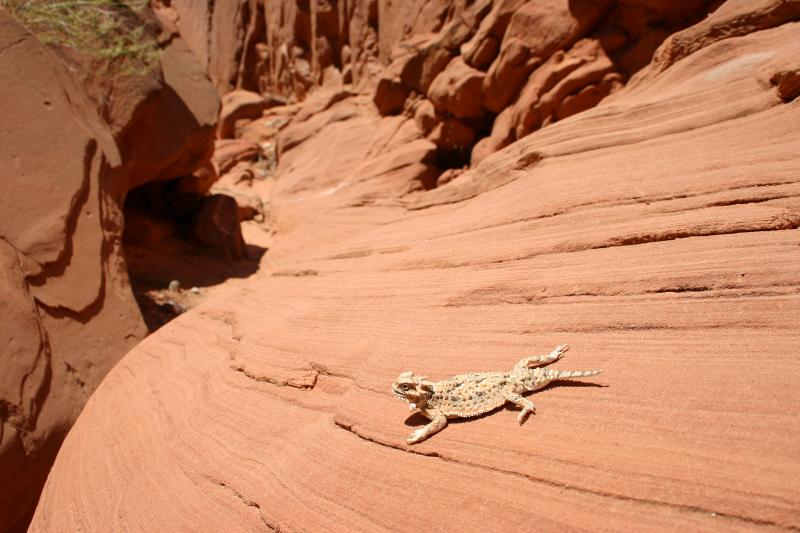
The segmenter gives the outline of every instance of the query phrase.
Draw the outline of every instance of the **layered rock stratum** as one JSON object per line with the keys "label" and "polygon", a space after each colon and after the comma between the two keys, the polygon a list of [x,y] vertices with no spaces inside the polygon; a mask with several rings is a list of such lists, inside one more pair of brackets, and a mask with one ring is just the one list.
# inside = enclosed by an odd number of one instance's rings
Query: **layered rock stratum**
{"label": "layered rock stratum", "polygon": [[[283,96],[305,98],[305,104],[270,112],[288,121],[278,137],[279,169],[270,207],[276,236],[259,273],[219,293],[138,344],[103,380],[67,437],[48,479],[30,531],[116,529],[381,531],[386,530],[795,530],[800,528],[800,370],[798,359],[800,294],[799,63],[800,9],[797,2],[725,2],[682,29],[641,32],[645,43],[623,63],[607,57],[620,35],[589,35],[593,23],[580,16],[552,29],[547,50],[538,50],[521,29],[507,40],[496,28],[514,27],[511,13],[530,22],[566,19],[568,12],[500,2],[472,11],[464,33],[458,24],[424,27],[437,3],[418,11],[419,32],[391,53],[404,31],[366,34],[388,68],[375,74],[371,92],[324,82],[325,49],[345,50],[330,37],[343,21],[306,34],[320,35],[297,84]],[[389,387],[398,373],[409,369],[435,380],[466,371],[509,369],[521,356],[547,352],[562,342],[573,347],[559,368],[604,369],[591,386],[554,386],[534,395],[539,411],[520,428],[512,409],[452,425],[420,445],[405,445],[407,434],[425,422],[392,397]],[[472,147],[469,168],[441,169],[444,124],[477,114],[473,91],[497,88],[491,101],[480,98],[492,130]],[[217,87],[263,90],[239,81],[230,65]],[[509,97],[492,81],[501,69],[519,88]],[[351,20],[373,21],[370,4],[356,5]],[[623,2],[635,6],[669,12],[668,2]],[[398,7],[379,1],[375,17]],[[368,48],[348,47],[350,59]]]}

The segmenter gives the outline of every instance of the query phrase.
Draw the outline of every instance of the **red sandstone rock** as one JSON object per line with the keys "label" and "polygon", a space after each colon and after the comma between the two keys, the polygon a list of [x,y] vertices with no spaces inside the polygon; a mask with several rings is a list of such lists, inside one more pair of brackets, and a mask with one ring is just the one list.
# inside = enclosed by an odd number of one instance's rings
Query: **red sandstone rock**
{"label": "red sandstone rock", "polygon": [[470,163],[473,168],[481,161],[489,155],[507,146],[513,142],[516,137],[514,129],[515,120],[515,107],[508,107],[497,116],[494,122],[490,135],[477,142],[472,149]]}
{"label": "red sandstone rock", "polygon": [[262,113],[267,106],[266,100],[259,94],[248,91],[241,90],[237,90],[226,94],[222,99],[218,125],[217,128],[217,137],[221,139],[228,139],[234,137],[236,121],[242,119],[256,119],[261,117]]}
{"label": "red sandstone rock", "polygon": [[205,69],[209,64],[209,25],[213,5],[206,2],[198,2],[191,0],[171,0],[170,4],[173,11],[173,17],[182,37],[187,43],[199,62]]}
{"label": "red sandstone rock", "polygon": [[[255,179],[252,169],[246,167],[237,172],[233,172],[226,176],[226,179],[216,183],[211,192],[218,194],[223,194],[234,199],[237,207],[238,221],[256,220],[262,223],[265,219],[267,209],[265,203],[256,191],[252,190],[252,184]],[[245,187],[241,186],[244,182],[248,185]]]}
{"label": "red sandstone rock", "polygon": [[0,174],[3,187],[0,203],[0,423],[0,530],[24,529],[64,435],[81,410],[87,398],[118,359],[147,333],[129,287],[119,243],[123,220],[119,201],[124,194],[125,181],[120,156],[109,128],[101,122],[94,107],[65,66],[51,52],[0,9],[0,112],[5,127],[0,128]]}
{"label": "red sandstone rock", "polygon": [[222,175],[230,171],[238,162],[255,160],[261,153],[261,149],[258,143],[241,139],[223,139],[216,142],[213,159],[218,175]]}
{"label": "red sandstone rock", "polygon": [[777,91],[780,97],[785,101],[790,101],[800,96],[800,68],[781,70],[773,74],[770,78],[770,82],[777,87]]}
{"label": "red sandstone rock", "polygon": [[545,2],[535,1],[528,2],[513,12],[502,42],[499,55],[490,68],[484,82],[484,106],[494,112],[500,112],[515,96],[530,73],[553,53],[572,44],[586,33],[608,9],[608,2],[588,0],[573,3],[566,0],[549,0]]}
{"label": "red sandstone rock", "polygon": [[[469,64],[478,68],[483,68],[488,67],[497,56],[500,45],[500,40],[493,35],[489,35],[476,44],[475,51],[470,55],[471,61]],[[465,58],[469,56],[464,55]]]}
{"label": "red sandstone rock", "polygon": [[729,0],[723,4],[707,18],[699,23],[673,35],[665,41],[656,53],[652,65],[652,72],[660,72],[684,57],[722,39],[749,34],[755,31],[766,29],[800,19],[800,3],[780,0]]}
{"label": "red sandstone rock", "polygon": [[216,88],[223,95],[235,89],[266,92],[262,82],[263,78],[270,69],[270,56],[262,45],[267,36],[263,2],[259,0],[216,0],[211,5],[203,6],[192,0],[175,0],[177,10],[179,17],[177,24],[182,33],[187,30],[187,39],[209,74]]}
{"label": "red sandstone rock", "polygon": [[435,106],[445,110],[460,118],[480,118],[485,112],[481,104],[484,73],[467,65],[460,57],[453,58],[446,68],[433,81],[428,91],[428,97]]}
{"label": "red sandstone rock", "polygon": [[542,61],[541,57],[531,55],[529,50],[521,40],[511,39],[503,43],[503,47],[497,59],[489,70],[484,80],[483,106],[492,111],[498,113],[503,110],[519,91],[521,85],[528,76]]}
{"label": "red sandstone rock", "polygon": [[465,169],[449,169],[440,174],[437,180],[436,185],[438,187],[442,186],[448,183],[466,171]]}
{"label": "red sandstone rock", "polygon": [[[213,7],[207,15],[208,63],[208,71],[215,86],[220,94],[224,94],[240,86],[239,79],[239,62],[242,56],[247,28],[244,13],[254,3],[249,0],[216,0]],[[200,8],[194,6],[193,11],[200,15]],[[249,91],[254,88],[248,87]]]}
{"label": "red sandstone rock", "polygon": [[675,2],[671,0],[621,0],[620,3],[626,5],[643,7],[649,10],[656,11],[664,14],[675,15],[694,11],[703,7],[707,2],[704,0],[684,0],[680,2]]}
{"label": "red sandstone rock", "polygon": [[119,144],[129,177],[129,190],[151,181],[172,179],[178,176],[189,175],[202,165],[212,154],[217,120],[220,104],[219,98],[186,44],[180,39],[175,39],[162,54],[161,59],[165,89],[141,112],[119,140]]}
{"label": "red sandstone rock", "polygon": [[583,39],[566,52],[560,51],[555,53],[531,75],[513,104],[500,113],[494,122],[490,135],[477,143],[472,153],[471,162],[473,166],[490,154],[527,135],[543,126],[593,107],[606,97],[622,87],[621,75],[613,71],[614,65],[597,39]]}
{"label": "red sandstone rock", "polygon": [[340,105],[336,105],[316,115],[305,121],[291,124],[282,130],[278,138],[278,154],[280,158],[287,151],[307,140],[318,133],[325,125],[335,122],[341,122],[357,116],[360,112],[352,103],[346,101]]}
{"label": "red sandstone rock", "polygon": [[473,37],[460,48],[460,52],[465,62],[476,68],[485,69],[493,62],[497,55],[502,40],[510,19],[514,12],[524,4],[525,0],[499,0],[492,3],[492,9],[481,21]]}
{"label": "red sandstone rock", "polygon": [[395,114],[402,110],[405,102],[412,90],[402,82],[398,76],[394,76],[387,72],[388,75],[382,76],[378,81],[374,95],[373,101],[381,115],[390,115]]}
{"label": "red sandstone rock", "polygon": [[[646,31],[619,59],[619,64],[622,70],[629,74],[634,74],[642,68],[649,64],[656,49],[660,46],[664,39],[670,35],[669,31],[663,28],[657,28],[655,29]],[[605,52],[609,54],[609,49],[600,41]]]}
{"label": "red sandstone rock", "polygon": [[[345,83],[352,83],[362,88],[368,86],[373,87],[380,70],[378,66],[379,47],[377,2],[355,2],[344,9],[344,5],[326,1],[308,2],[267,2],[250,0],[248,12],[242,14],[238,23],[227,27],[242,27],[249,15],[251,20],[263,20],[265,24],[263,40],[266,46],[262,49],[257,71],[260,92],[273,92],[299,101],[312,89],[324,85],[338,84],[340,80]],[[392,34],[392,17],[387,15],[381,24],[382,34]],[[241,84],[250,74],[243,60],[239,69]],[[245,59],[248,55],[246,46],[243,51]],[[257,40],[252,49],[258,51]],[[258,13],[255,17],[248,13]]]}
{"label": "red sandstone rock", "polygon": [[[366,96],[339,102],[319,115],[301,123],[287,126],[279,138],[279,143],[289,145],[281,153],[279,164],[280,179],[274,194],[280,195],[288,192],[324,202],[335,190],[336,197],[353,204],[361,205],[379,202],[396,205],[400,199],[411,192],[432,187],[440,171],[433,163],[437,145],[424,139],[414,120],[399,116],[379,118],[365,109]],[[308,146],[325,146],[325,150],[309,149]],[[382,190],[384,194],[376,195],[375,190]]]}
{"label": "red sandstone rock", "polygon": [[469,152],[475,141],[476,134],[473,128],[461,121],[451,117],[447,117],[436,125],[427,138],[442,150],[447,151],[458,151]]}
{"label": "red sandstone rock", "polygon": [[398,54],[400,58],[394,61],[401,61],[400,78],[404,84],[420,93],[425,94],[433,80],[449,63],[452,53],[442,42],[438,34],[422,34],[403,42],[398,45],[402,50]]}
{"label": "red sandstone rock", "polygon": [[619,76],[610,76],[606,82],[598,88],[586,93],[577,101],[573,100],[559,116],[558,112],[563,100],[572,94],[577,94],[585,88],[602,83],[607,75],[612,74],[614,65],[598,41],[591,39],[582,39],[566,52],[557,52],[530,77],[514,105],[509,127],[513,128],[515,138],[519,139],[546,124],[552,122],[554,118],[564,118],[575,112],[588,108],[591,103],[597,104],[601,99],[620,87]]}
{"label": "red sandstone rock", "polygon": [[83,85],[92,100],[100,104],[101,116],[108,126],[116,140],[121,141],[136,127],[137,122],[153,111],[159,99],[164,98],[164,93],[169,91],[164,82],[163,73],[158,62],[145,73],[135,76],[119,76],[113,66],[100,63],[83,67],[91,71],[93,78],[84,81]]}
{"label": "red sandstone rock", "polygon": [[436,111],[433,104],[428,100],[422,100],[416,108],[414,112],[414,119],[416,124],[422,135],[427,136],[436,126],[441,121],[436,115]]}
{"label": "red sandstone rock", "polygon": [[[438,169],[431,164],[437,147],[428,140],[418,139],[395,147],[378,156],[364,162],[358,169],[359,180],[379,180],[388,183],[385,187],[396,194],[401,196],[420,189],[428,189],[432,188],[439,173]],[[360,195],[357,203],[371,200],[374,195]]]}
{"label": "red sandstone rock", "polygon": [[302,122],[330,108],[332,105],[356,94],[350,90],[335,87],[333,88],[325,88],[312,92],[304,102],[294,118],[295,122]]}
{"label": "red sandstone rock", "polygon": [[178,178],[176,185],[176,191],[182,194],[204,195],[219,178],[218,168],[220,168],[220,164],[216,162],[207,161],[191,175]]}
{"label": "red sandstone rock", "polygon": [[204,245],[212,248],[221,249],[235,259],[246,257],[247,252],[240,228],[237,203],[235,199],[223,194],[214,194],[205,198],[201,209],[196,216],[194,224],[195,238]]}
{"label": "red sandstone rock", "polygon": [[[377,84],[374,101],[380,112],[385,115],[395,113],[401,110],[406,99],[413,90],[424,95],[433,81],[448,64],[461,45],[472,36],[481,17],[485,16],[490,4],[487,0],[482,0],[467,8],[460,16],[456,16],[437,33],[423,33],[415,34],[395,45],[392,49],[390,65],[382,74]],[[456,76],[467,74],[463,68],[450,74]],[[468,83],[472,92],[472,83]]]}
{"label": "red sandstone rock", "polygon": [[600,81],[586,85],[581,89],[577,93],[565,96],[558,106],[555,112],[555,117],[560,120],[581,112],[592,108],[599,104],[602,100],[611,94],[621,89],[623,85],[619,74],[615,73],[607,73]]}
{"label": "red sandstone rock", "polygon": [[473,37],[481,21],[490,13],[494,0],[477,0],[469,5],[459,4],[449,9],[450,13],[449,20],[441,29],[438,33],[438,40],[444,48],[448,49],[454,54],[458,54],[461,46]]}
{"label": "red sandstone rock", "polygon": [[438,33],[443,27],[449,6],[447,0],[439,0],[408,2],[395,2],[383,0],[375,2],[364,2],[369,7],[371,22],[377,23],[379,34],[379,56],[384,62],[394,55],[394,49],[397,44],[411,35],[432,34]]}

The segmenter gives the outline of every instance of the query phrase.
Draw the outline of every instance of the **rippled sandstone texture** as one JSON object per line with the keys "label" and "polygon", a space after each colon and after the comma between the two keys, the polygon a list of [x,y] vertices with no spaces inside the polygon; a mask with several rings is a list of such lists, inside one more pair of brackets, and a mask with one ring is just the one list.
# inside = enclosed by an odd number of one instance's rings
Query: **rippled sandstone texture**
{"label": "rippled sandstone texture", "polygon": [[[170,323],[126,355],[95,392],[64,444],[43,493],[31,530],[131,529],[380,531],[398,529],[442,531],[593,529],[779,530],[800,528],[800,364],[798,358],[800,295],[800,182],[798,176],[800,100],[791,96],[800,52],[797,2],[724,3],[711,17],[665,40],[652,63],[600,105],[541,128],[430,191],[421,185],[431,148],[411,118],[377,116],[368,96],[308,99],[316,113],[302,113],[282,132],[279,180],[272,201],[278,240],[267,256],[268,270]],[[403,444],[407,435],[423,422],[390,394],[389,384],[408,368],[435,381],[460,372],[507,368],[524,355],[547,352],[561,342],[573,346],[561,368],[604,368],[596,387],[552,387],[533,397],[540,409],[520,428],[511,409],[459,424],[414,447]]]}

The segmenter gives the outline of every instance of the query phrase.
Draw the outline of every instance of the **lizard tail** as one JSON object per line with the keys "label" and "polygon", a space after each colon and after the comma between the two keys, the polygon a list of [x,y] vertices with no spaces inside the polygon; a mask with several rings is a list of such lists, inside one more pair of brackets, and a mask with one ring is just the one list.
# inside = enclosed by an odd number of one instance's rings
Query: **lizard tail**
{"label": "lizard tail", "polygon": [[583,371],[561,371],[553,369],[553,370],[548,371],[553,373],[547,377],[551,380],[563,380],[583,378],[591,376],[598,374],[603,371],[599,369],[595,370]]}

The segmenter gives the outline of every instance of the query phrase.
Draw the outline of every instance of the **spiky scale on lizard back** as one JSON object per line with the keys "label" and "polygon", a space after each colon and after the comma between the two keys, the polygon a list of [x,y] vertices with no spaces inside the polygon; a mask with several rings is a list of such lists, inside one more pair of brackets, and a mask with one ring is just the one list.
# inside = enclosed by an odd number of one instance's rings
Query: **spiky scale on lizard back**
{"label": "spiky scale on lizard back", "polygon": [[428,402],[428,406],[434,406],[449,418],[466,418],[480,415],[499,407],[506,402],[505,398],[496,392],[508,384],[510,379],[510,373],[505,372],[483,372],[462,374],[436,383],[433,394]]}
{"label": "spiky scale on lizard back", "polygon": [[462,374],[434,383],[409,371],[402,373],[393,384],[392,389],[396,396],[410,403],[411,409],[430,419],[431,423],[413,433],[407,442],[414,443],[424,440],[445,427],[448,419],[474,417],[488,412],[510,402],[522,407],[518,420],[520,424],[535,410],[534,404],[519,394],[540,389],[555,380],[580,378],[598,374],[602,370],[582,371],[561,371],[539,367],[558,361],[568,349],[568,345],[561,345],[547,355],[525,358],[519,361],[511,372],[482,372]]}

